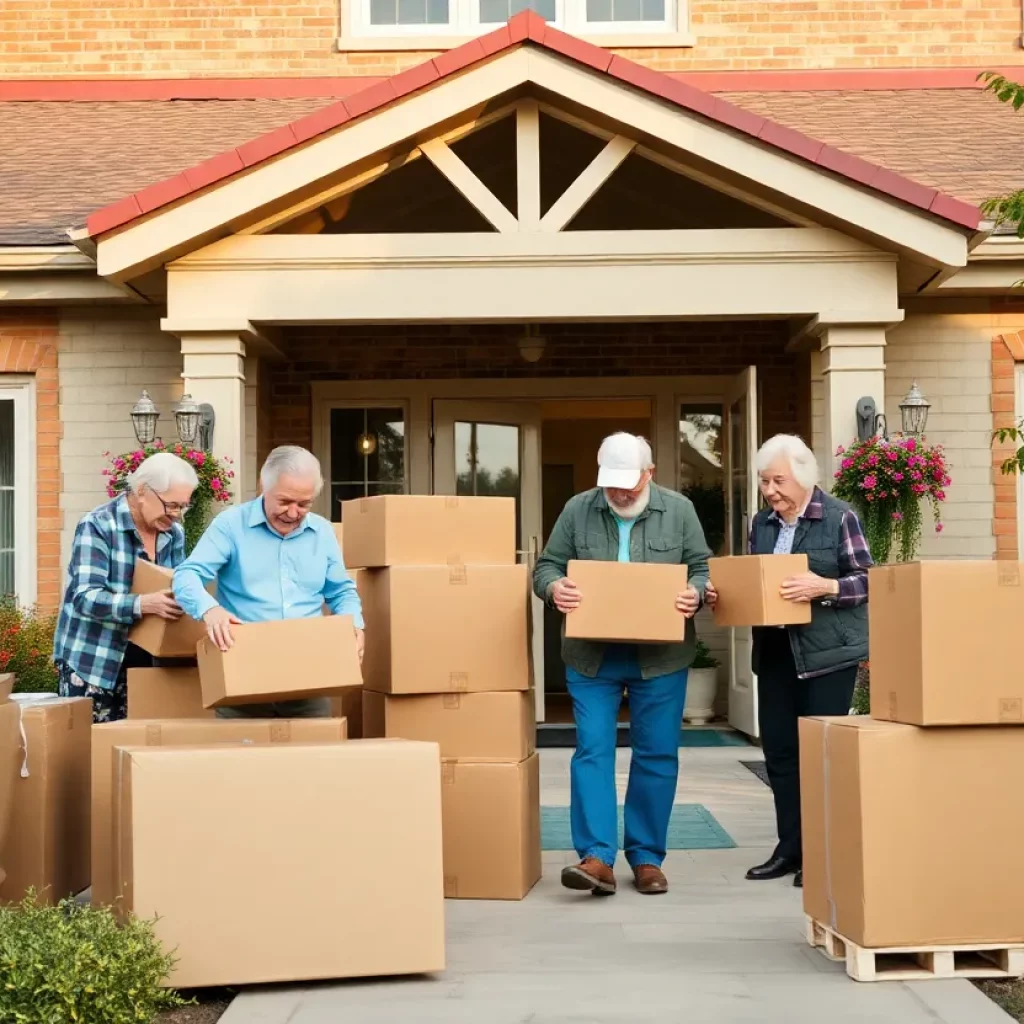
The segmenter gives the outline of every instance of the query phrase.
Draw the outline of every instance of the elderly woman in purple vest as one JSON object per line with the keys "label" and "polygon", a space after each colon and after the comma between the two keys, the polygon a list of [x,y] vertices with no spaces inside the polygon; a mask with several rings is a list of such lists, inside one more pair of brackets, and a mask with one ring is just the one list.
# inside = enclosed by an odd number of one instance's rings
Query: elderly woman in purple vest
{"label": "elderly woman in purple vest", "polygon": [[[759,726],[777,816],[778,844],[769,860],[748,870],[746,877],[751,880],[775,879],[794,873],[794,885],[802,886],[798,718],[805,716],[849,714],[858,664],[868,655],[867,571],[873,563],[857,515],[848,505],[825,493],[818,485],[819,469],[814,455],[800,437],[779,434],[766,441],[754,457],[760,492],[767,506],[754,517],[749,539],[750,554],[805,553],[810,571],[784,581],[780,593],[787,600],[812,604],[812,619],[807,625],[754,628],[752,667],[757,677]],[[718,597],[711,580],[706,590],[705,601],[713,607]]]}

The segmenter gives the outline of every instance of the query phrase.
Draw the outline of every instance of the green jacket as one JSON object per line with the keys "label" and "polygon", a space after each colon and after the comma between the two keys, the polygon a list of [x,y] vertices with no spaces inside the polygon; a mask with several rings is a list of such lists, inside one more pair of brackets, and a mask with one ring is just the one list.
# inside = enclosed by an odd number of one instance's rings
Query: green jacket
{"label": "green jacket", "polygon": [[[702,598],[708,578],[707,560],[710,555],[701,525],[690,500],[677,493],[652,484],[649,506],[638,518],[630,536],[630,561],[687,565],[689,582]],[[550,589],[553,583],[564,577],[570,559],[617,561],[619,542],[618,525],[601,488],[596,488],[571,498],[561,513],[536,564],[533,579],[535,593],[551,605]],[[693,662],[695,650],[695,630],[692,619],[687,622],[684,641],[680,643],[637,645],[642,678],[649,679],[688,668]],[[562,654],[565,665],[592,679],[599,671],[607,643],[565,638],[563,619]]]}

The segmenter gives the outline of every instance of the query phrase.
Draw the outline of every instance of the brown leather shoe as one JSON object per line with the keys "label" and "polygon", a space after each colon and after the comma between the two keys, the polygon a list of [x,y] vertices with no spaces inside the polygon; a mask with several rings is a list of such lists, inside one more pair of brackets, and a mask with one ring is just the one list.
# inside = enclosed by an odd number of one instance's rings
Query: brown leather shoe
{"label": "brown leather shoe", "polygon": [[668,883],[666,877],[660,868],[651,864],[637,865],[634,871],[634,878],[636,889],[642,894],[648,895],[653,894],[662,894],[668,892]]}
{"label": "brown leather shoe", "polygon": [[586,857],[578,864],[564,868],[561,875],[562,886],[579,891],[589,891],[595,895],[612,895],[616,890],[616,880],[612,868],[596,858]]}

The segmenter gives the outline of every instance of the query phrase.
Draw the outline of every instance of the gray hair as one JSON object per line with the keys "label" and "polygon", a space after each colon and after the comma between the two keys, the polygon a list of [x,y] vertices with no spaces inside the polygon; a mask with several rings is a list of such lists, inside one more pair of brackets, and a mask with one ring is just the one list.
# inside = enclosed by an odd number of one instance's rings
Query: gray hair
{"label": "gray hair", "polygon": [[820,475],[819,467],[815,456],[803,439],[795,435],[777,434],[762,444],[755,456],[754,462],[756,473],[763,473],[777,458],[784,458],[788,461],[793,478],[805,489],[810,490],[818,483]]}
{"label": "gray hair", "polygon": [[324,484],[319,460],[310,451],[298,446],[279,446],[271,451],[263,465],[260,474],[261,484],[265,490],[271,488],[285,475],[305,479],[314,479],[318,496]]}
{"label": "gray hair", "polygon": [[158,493],[164,492],[177,485],[186,486],[194,490],[199,482],[194,467],[187,461],[169,452],[158,452],[143,460],[135,470],[127,476],[127,481],[130,491],[137,494],[143,487]]}

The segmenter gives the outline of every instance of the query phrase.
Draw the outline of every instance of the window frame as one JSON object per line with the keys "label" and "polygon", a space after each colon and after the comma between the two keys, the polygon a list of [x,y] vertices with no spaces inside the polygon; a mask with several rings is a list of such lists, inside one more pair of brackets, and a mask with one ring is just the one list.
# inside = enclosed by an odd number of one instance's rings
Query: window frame
{"label": "window frame", "polygon": [[14,513],[15,517],[14,538],[14,578],[15,596],[21,606],[32,607],[37,601],[36,532],[36,419],[34,378],[2,374],[0,378],[0,400],[12,400],[14,408]]}
{"label": "window frame", "polygon": [[[342,2],[340,24],[341,33],[336,44],[336,52],[366,52],[448,50],[501,27],[501,23],[482,23],[479,18],[479,0],[450,0],[451,21],[446,25],[372,25],[370,21],[370,0]],[[689,3],[685,0],[665,0],[665,20],[658,22],[588,22],[585,17],[586,0],[556,0],[556,18],[553,27],[603,47],[663,48],[691,47],[696,43],[690,28]]]}
{"label": "window frame", "polygon": [[321,443],[314,445],[314,451],[323,451],[321,462],[324,473],[324,486],[317,509],[318,513],[330,521],[337,522],[333,517],[334,511],[331,507],[331,496],[334,483],[331,469],[333,453],[332,448],[331,414],[336,410],[401,409],[404,435],[402,494],[410,494],[409,436],[410,422],[409,401],[402,399],[389,400],[383,399],[332,399],[322,405],[322,419],[320,433]]}
{"label": "window frame", "polygon": [[[1024,550],[1024,474],[1017,472],[1015,476],[1016,498],[1016,508],[1018,559],[1022,558]],[[1024,362],[1017,362],[1014,367],[1015,385],[1015,395],[1014,426],[1019,427],[1024,418]]]}

